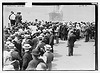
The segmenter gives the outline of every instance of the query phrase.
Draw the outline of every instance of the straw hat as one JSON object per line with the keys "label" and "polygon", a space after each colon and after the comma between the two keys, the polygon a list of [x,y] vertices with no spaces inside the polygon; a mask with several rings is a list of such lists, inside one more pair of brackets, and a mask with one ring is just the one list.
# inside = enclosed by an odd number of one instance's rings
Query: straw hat
{"label": "straw hat", "polygon": [[31,38],[31,36],[27,34],[26,35],[25,33],[24,38]]}
{"label": "straw hat", "polygon": [[30,44],[25,44],[22,46],[25,50],[29,50],[31,48]]}
{"label": "straw hat", "polygon": [[48,51],[52,49],[50,45],[49,46],[48,44],[44,46],[46,51],[48,50]]}
{"label": "straw hat", "polygon": [[7,46],[10,47],[15,47],[13,43],[11,43]]}

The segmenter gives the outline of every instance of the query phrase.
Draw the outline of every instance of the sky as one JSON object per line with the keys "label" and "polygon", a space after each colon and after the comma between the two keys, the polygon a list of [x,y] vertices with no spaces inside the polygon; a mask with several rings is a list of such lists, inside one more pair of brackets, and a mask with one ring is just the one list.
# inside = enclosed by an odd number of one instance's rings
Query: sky
{"label": "sky", "polygon": [[[7,25],[9,23],[9,19],[8,18],[10,14],[11,11],[14,11],[15,13],[15,14],[19,11],[21,11],[22,15],[22,16],[23,21],[27,21],[25,20],[30,21],[34,21],[36,18],[40,20],[49,20],[49,13],[53,11],[55,6],[51,5],[53,6],[37,6],[33,5],[32,7],[16,6],[15,5],[11,6],[8,6],[4,5],[3,8],[3,21],[4,25]],[[93,5],[82,6],[76,5],[64,5],[60,8],[63,13],[63,20],[66,21],[72,21],[73,22],[78,21],[79,22],[84,21],[88,22],[89,20],[90,22],[95,21],[95,6]]]}

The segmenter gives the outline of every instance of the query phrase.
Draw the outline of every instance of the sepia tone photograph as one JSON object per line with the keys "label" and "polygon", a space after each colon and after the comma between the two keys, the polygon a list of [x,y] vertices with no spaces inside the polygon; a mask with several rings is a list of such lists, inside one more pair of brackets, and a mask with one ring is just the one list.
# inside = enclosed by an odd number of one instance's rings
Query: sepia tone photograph
{"label": "sepia tone photograph", "polygon": [[2,71],[93,71],[98,70],[98,38],[97,34],[98,30],[98,4],[97,2],[81,3],[83,2],[75,3],[31,3],[31,5],[27,5],[29,4],[24,2],[22,3],[15,2],[10,3],[4,2],[2,4],[2,54]]}

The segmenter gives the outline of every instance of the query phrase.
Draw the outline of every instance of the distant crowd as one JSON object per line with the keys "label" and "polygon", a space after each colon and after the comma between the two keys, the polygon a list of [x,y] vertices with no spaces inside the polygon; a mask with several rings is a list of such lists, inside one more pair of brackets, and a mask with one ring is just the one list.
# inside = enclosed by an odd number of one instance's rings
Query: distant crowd
{"label": "distant crowd", "polygon": [[[95,41],[95,22],[61,22],[47,21],[41,20],[36,19],[32,22],[25,21],[25,22],[22,21],[22,17],[21,12],[19,12],[16,14],[15,15],[13,11],[11,11],[11,15],[9,17],[11,27],[5,27],[3,33],[3,41],[4,45],[3,50],[3,70],[52,70],[52,62],[54,58],[54,52],[55,52],[53,47],[54,45],[59,43],[59,40],[68,41],[67,45],[69,49],[69,56],[73,56],[73,52],[74,42],[82,38],[85,38],[85,42],[87,42],[91,39],[94,39]],[[54,39],[57,42],[55,43],[54,44]]]}

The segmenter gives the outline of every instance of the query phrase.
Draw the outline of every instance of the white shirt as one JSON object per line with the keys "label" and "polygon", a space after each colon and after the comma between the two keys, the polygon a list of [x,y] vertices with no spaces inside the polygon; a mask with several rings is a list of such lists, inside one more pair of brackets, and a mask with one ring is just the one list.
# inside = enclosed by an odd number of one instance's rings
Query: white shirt
{"label": "white shirt", "polygon": [[15,16],[16,15],[12,14],[11,13],[10,20],[15,20]]}

